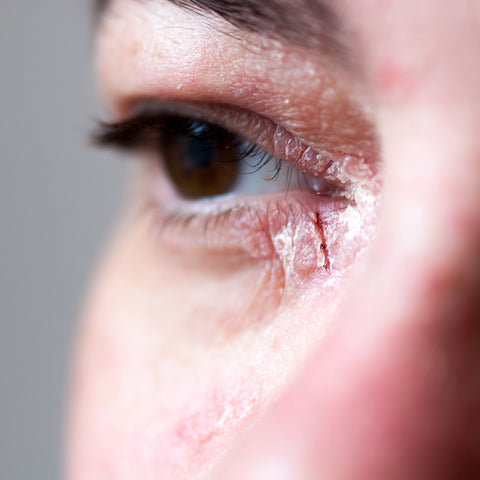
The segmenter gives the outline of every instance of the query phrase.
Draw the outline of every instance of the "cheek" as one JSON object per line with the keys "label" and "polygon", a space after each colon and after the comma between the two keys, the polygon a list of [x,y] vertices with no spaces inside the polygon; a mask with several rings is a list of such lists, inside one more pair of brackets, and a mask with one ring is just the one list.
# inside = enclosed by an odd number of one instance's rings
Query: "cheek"
{"label": "cheek", "polygon": [[[77,359],[72,396],[69,478],[123,479],[142,478],[183,478],[206,473],[225,448],[233,432],[238,431],[256,415],[266,396],[262,386],[264,382],[248,365],[232,361],[232,353],[223,352],[223,345],[205,347],[208,335],[201,331],[199,315],[204,319],[206,332],[211,319],[204,312],[190,313],[192,319],[190,331],[186,329],[184,302],[178,302],[182,289],[176,277],[158,282],[158,276],[150,267],[152,259],[137,241],[126,240],[110,258],[100,274],[84,323]],[[149,276],[154,277],[159,300],[153,300]],[[165,292],[171,292],[171,298],[165,298]]]}
{"label": "cheek", "polygon": [[[275,282],[266,288],[266,296],[256,298],[249,310],[241,299],[254,297],[266,285],[260,274],[264,271],[254,262],[236,266],[235,261],[211,263],[210,269],[202,269],[192,261],[181,264],[162,252],[148,228],[136,225],[123,232],[101,269],[87,310],[79,344],[73,387],[68,480],[84,478],[107,479],[205,478],[237,436],[260,415],[278,389],[301,363],[310,345],[321,336],[334,310],[327,289],[304,284],[304,294],[295,299],[295,304],[286,304],[279,308],[267,299],[278,290]],[[245,312],[239,321],[238,310]]]}
{"label": "cheek", "polygon": [[[180,359],[164,358],[151,363],[149,354],[129,352],[129,339],[104,342],[101,352],[93,346],[84,349],[83,360],[91,365],[77,375],[74,427],[71,457],[71,478],[122,479],[143,478],[147,479],[166,478],[204,478],[238,432],[258,416],[267,395],[261,386],[265,382],[251,369],[239,368],[237,372],[231,371],[231,379],[222,378],[216,383],[202,372],[182,365]],[[122,349],[121,358],[108,358],[115,349]],[[218,375],[224,377],[224,371]]]}

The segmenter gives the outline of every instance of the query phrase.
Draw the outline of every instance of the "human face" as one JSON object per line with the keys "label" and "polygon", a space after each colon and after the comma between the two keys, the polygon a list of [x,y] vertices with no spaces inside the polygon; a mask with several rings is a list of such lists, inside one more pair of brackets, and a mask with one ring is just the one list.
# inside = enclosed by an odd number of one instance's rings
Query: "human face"
{"label": "human face", "polygon": [[[135,188],[125,217],[98,272],[82,324],[74,377],[67,473],[69,479],[207,479],[247,429],[253,432],[225,464],[219,478],[267,478],[262,466],[275,464],[276,478],[381,479],[467,479],[480,478],[480,54],[480,1],[344,0],[311,11],[315,2],[257,2],[257,9],[227,19],[165,0],[112,0],[99,26],[97,63],[101,88],[115,120],[128,122],[109,126],[99,136],[102,143],[134,143],[139,149]],[[183,179],[193,171],[187,163],[176,177],[171,169],[189,157],[201,131],[215,137],[215,155],[230,155],[236,148],[225,146],[236,133],[285,161],[286,182],[253,182],[262,172],[235,176],[248,184],[225,197],[194,193],[209,183],[222,161],[205,177],[194,173],[192,183]],[[226,191],[214,182],[215,193]]]}

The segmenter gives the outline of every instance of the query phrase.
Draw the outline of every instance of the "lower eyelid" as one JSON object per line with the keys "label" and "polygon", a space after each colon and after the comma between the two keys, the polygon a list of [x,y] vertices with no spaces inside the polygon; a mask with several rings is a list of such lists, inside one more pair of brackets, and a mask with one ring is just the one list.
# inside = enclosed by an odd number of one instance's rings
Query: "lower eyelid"
{"label": "lower eyelid", "polygon": [[293,277],[302,278],[312,275],[328,275],[335,266],[335,245],[332,243],[336,224],[347,205],[347,200],[317,197],[300,192],[295,192],[287,197],[283,194],[262,199],[242,199],[241,204],[238,199],[200,202],[183,210],[176,207],[174,211],[153,201],[151,211],[162,242],[168,248],[182,253],[244,255],[254,259],[277,262],[280,269],[287,280]]}

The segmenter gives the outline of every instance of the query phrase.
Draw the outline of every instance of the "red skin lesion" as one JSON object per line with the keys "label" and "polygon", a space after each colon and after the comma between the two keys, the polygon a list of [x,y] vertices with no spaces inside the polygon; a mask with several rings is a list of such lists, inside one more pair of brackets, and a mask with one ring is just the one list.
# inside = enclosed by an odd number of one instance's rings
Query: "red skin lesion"
{"label": "red skin lesion", "polygon": [[321,243],[320,247],[324,254],[324,262],[323,266],[326,271],[330,270],[330,262],[328,246],[325,233],[324,227],[324,223],[321,219],[320,215],[317,211],[316,216],[316,226],[318,234],[319,240],[320,238]]}

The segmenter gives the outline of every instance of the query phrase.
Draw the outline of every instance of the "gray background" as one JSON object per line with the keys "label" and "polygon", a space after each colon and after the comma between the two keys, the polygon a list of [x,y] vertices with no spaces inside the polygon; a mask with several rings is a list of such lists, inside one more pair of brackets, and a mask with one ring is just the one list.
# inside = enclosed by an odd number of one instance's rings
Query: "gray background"
{"label": "gray background", "polygon": [[94,91],[91,68],[93,41],[89,0],[55,0],[37,1],[1,0],[0,7],[0,234],[0,480],[51,480],[60,477],[64,401],[69,358],[69,348],[77,315],[90,271],[121,204],[124,180],[123,163],[112,154],[96,152],[88,146],[87,135],[100,111]]}

